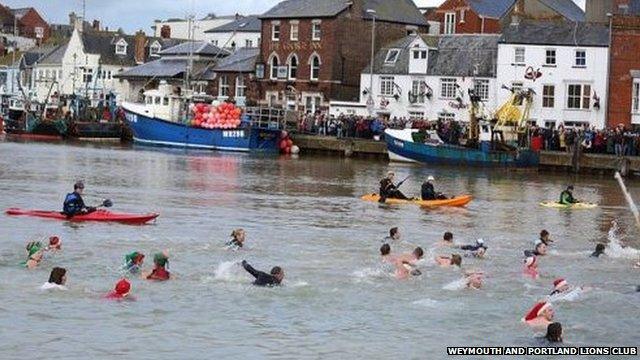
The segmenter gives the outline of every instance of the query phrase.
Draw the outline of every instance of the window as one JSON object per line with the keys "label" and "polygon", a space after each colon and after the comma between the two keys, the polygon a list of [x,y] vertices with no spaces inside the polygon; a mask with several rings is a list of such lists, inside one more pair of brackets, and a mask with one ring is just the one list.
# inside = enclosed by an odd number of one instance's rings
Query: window
{"label": "window", "polygon": [[243,75],[236,76],[236,80],[235,85],[236,83],[235,96],[236,98],[240,98],[245,97],[246,90],[246,86],[245,84]]}
{"label": "window", "polygon": [[292,22],[290,25],[290,40],[293,41],[298,41],[299,39],[299,23],[297,22]]}
{"label": "window", "polygon": [[279,60],[277,56],[273,55],[269,63],[270,65],[270,79],[274,80],[277,79],[278,75]]}
{"label": "window", "polygon": [[222,97],[228,97],[229,95],[229,89],[228,76],[224,75],[220,77],[219,82],[219,96]]}
{"label": "window", "polygon": [[93,69],[89,68],[83,68],[83,83],[91,83],[93,78]]}
{"label": "window", "polygon": [[153,42],[155,43],[150,46],[150,56],[157,56],[161,49],[161,45],[157,42]]}
{"label": "window", "polygon": [[414,79],[412,82],[412,88],[410,96],[410,102],[415,103],[424,103],[426,98],[425,94],[426,92],[426,85],[424,81],[424,79]]}
{"label": "window", "polygon": [[587,110],[590,109],[591,87],[590,85],[582,84],[568,84],[568,97],[567,109],[583,109]]}
{"label": "window", "polygon": [[311,80],[315,80],[317,81],[319,79],[321,62],[320,59],[318,55],[312,55],[310,63],[311,69],[310,74],[310,78]]}
{"label": "window", "polygon": [[554,49],[548,49],[547,51],[546,49],[545,65],[554,66],[556,65],[556,50]]}
{"label": "window", "polygon": [[321,39],[321,25],[320,21],[317,21],[317,20],[312,23],[312,40],[315,41],[320,41]]}
{"label": "window", "polygon": [[555,105],[555,86],[553,85],[544,85],[543,88],[542,104],[543,108],[553,108]]}
{"label": "window", "polygon": [[290,57],[288,67],[289,65],[289,71],[288,76],[289,80],[294,80],[297,78],[298,60],[298,56],[294,55]]}
{"label": "window", "polygon": [[444,34],[454,34],[455,32],[456,18],[456,14],[457,13],[454,12],[450,13],[445,13],[444,30]]}
{"label": "window", "polygon": [[272,41],[279,41],[280,39],[280,23],[278,22],[274,22],[271,27],[272,37]]}
{"label": "window", "polygon": [[413,59],[426,59],[427,57],[427,51],[425,50],[414,50],[413,53]]}
{"label": "window", "polygon": [[393,93],[394,81],[394,77],[390,76],[382,76],[380,79],[380,94],[383,96],[393,96],[394,92]]}
{"label": "window", "polygon": [[575,66],[578,67],[586,67],[586,51],[584,50],[576,50],[575,55]]}
{"label": "window", "polygon": [[633,92],[632,103],[632,112],[635,113],[640,113],[640,81],[636,80],[633,84],[633,89],[632,94]]}
{"label": "window", "polygon": [[413,120],[420,120],[425,119],[424,112],[421,112],[409,111],[409,118]]}
{"label": "window", "polygon": [[441,98],[448,99],[455,99],[456,97],[456,79],[448,78],[445,78],[441,79]]}
{"label": "window", "polygon": [[169,104],[169,98],[167,97],[163,97],[162,100],[162,105],[164,106],[168,106]]}
{"label": "window", "polygon": [[455,121],[455,114],[451,113],[443,112],[438,114],[438,120],[446,122],[447,121]]}
{"label": "window", "polygon": [[147,96],[145,99],[146,104],[148,105],[152,105],[153,103],[153,98],[151,96]]}
{"label": "window", "polygon": [[107,73],[107,77],[108,79],[112,79],[112,74],[111,70],[108,70]]}
{"label": "window", "polygon": [[514,61],[515,64],[524,64],[525,62],[525,48],[515,48]]}
{"label": "window", "polygon": [[246,40],[245,41],[245,47],[248,48],[252,48],[253,46],[253,41],[248,39]]}
{"label": "window", "polygon": [[544,123],[545,128],[550,129],[555,129],[556,125],[556,121],[554,120],[546,120]]}
{"label": "window", "polygon": [[474,90],[476,95],[479,96],[482,101],[487,101],[489,98],[489,80],[483,79],[479,79],[481,80],[475,80],[474,85]]}
{"label": "window", "polygon": [[126,55],[127,53],[127,44],[125,40],[124,39],[120,39],[116,44],[115,50],[115,54],[120,55]]}
{"label": "window", "polygon": [[154,97],[154,104],[156,105],[160,105],[161,103],[161,98],[159,97]]}
{"label": "window", "polygon": [[397,61],[400,51],[396,49],[392,49],[390,50],[389,50],[385,59],[385,63],[389,64],[393,64]]}
{"label": "window", "polygon": [[212,45],[217,46],[218,46],[218,40],[213,40],[211,41]]}

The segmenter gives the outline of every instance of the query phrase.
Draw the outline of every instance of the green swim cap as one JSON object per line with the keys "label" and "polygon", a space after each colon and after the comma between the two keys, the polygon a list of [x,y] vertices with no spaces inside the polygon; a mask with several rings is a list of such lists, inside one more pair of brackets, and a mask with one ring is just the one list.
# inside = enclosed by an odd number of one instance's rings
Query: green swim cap
{"label": "green swim cap", "polygon": [[26,249],[28,253],[28,258],[30,258],[39,251],[43,248],[42,243],[39,241],[33,241],[29,243],[28,243],[26,247]]}
{"label": "green swim cap", "polygon": [[166,256],[162,253],[156,253],[154,256],[154,263],[159,266],[164,267],[165,267],[168,261],[168,257]]}

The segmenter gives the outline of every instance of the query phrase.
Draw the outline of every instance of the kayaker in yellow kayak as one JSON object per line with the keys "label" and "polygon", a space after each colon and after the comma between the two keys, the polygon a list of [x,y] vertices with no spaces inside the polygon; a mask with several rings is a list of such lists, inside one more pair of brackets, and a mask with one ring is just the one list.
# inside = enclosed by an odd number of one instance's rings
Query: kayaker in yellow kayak
{"label": "kayaker in yellow kayak", "polygon": [[571,205],[581,202],[574,198],[572,192],[574,189],[573,185],[570,185],[561,193],[559,203],[565,205]]}
{"label": "kayaker in yellow kayak", "polygon": [[433,183],[435,182],[435,178],[430,175],[427,179],[422,185],[421,190],[421,196],[422,200],[426,201],[437,200],[445,200],[448,198],[443,194],[435,191]]}
{"label": "kayaker in yellow kayak", "polygon": [[380,198],[379,202],[384,203],[387,198],[395,199],[412,200],[406,196],[398,189],[406,179],[402,181],[396,185],[394,183],[395,173],[391,171],[387,172],[387,176],[380,181]]}

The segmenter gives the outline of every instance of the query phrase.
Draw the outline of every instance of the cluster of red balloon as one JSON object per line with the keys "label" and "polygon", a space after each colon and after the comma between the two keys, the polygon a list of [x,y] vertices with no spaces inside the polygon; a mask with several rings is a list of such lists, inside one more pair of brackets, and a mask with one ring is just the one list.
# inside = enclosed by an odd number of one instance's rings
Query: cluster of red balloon
{"label": "cluster of red balloon", "polygon": [[282,131],[280,138],[279,147],[281,153],[286,154],[298,154],[300,150],[299,150],[298,146],[294,145],[292,140],[289,135],[286,131]]}
{"label": "cluster of red balloon", "polygon": [[191,104],[190,109],[194,116],[191,122],[191,126],[201,127],[211,129],[233,129],[238,127],[241,123],[240,119],[242,112],[242,110],[231,103],[223,103],[217,106],[214,106],[202,103]]}

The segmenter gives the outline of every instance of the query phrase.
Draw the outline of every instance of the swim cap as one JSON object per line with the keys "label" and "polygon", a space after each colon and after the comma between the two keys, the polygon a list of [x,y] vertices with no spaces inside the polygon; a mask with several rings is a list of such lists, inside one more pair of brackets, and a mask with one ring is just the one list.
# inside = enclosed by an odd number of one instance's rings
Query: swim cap
{"label": "swim cap", "polygon": [[53,247],[60,247],[61,243],[61,242],[58,236],[53,236],[49,237],[49,245]]}
{"label": "swim cap", "polygon": [[564,278],[559,278],[555,280],[554,279],[553,285],[554,283],[554,288],[555,290],[559,290],[562,287],[568,284],[567,283]]}
{"label": "swim cap", "polygon": [[168,257],[163,253],[156,253],[154,256],[154,263],[159,266],[163,267],[167,264],[168,260]]}
{"label": "swim cap", "polygon": [[115,293],[119,295],[123,296],[127,295],[130,291],[131,287],[131,284],[127,280],[123,278],[116,284],[115,289]]}
{"label": "swim cap", "polygon": [[551,303],[547,302],[539,302],[533,306],[523,319],[525,321],[529,321],[533,320],[542,314],[547,308],[551,307]]}
{"label": "swim cap", "polygon": [[143,254],[139,252],[135,251],[131,253],[126,255],[125,258],[125,262],[130,263],[134,262],[135,260],[142,259],[144,258],[144,254]]}
{"label": "swim cap", "polygon": [[482,246],[483,244],[484,246],[484,240],[481,238],[477,239],[476,242],[477,244]]}

